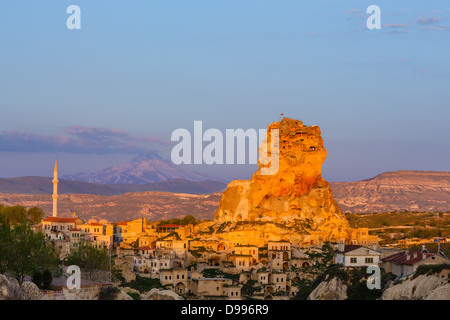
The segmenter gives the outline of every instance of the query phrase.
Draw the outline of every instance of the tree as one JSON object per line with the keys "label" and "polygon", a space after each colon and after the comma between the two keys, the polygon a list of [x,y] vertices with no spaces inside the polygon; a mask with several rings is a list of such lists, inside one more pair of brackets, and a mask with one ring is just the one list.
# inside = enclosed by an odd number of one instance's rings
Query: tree
{"label": "tree", "polygon": [[32,276],[34,272],[40,269],[57,266],[58,256],[54,244],[46,241],[43,233],[35,233],[32,229],[30,224],[23,221],[13,227],[6,225],[0,226],[0,272],[8,272],[16,278],[21,286],[25,276]]}
{"label": "tree", "polygon": [[0,225],[5,223],[4,220],[3,211],[4,207],[5,206],[0,204]]}
{"label": "tree", "polygon": [[38,207],[33,207],[29,209],[27,215],[28,215],[28,219],[32,222],[30,223],[36,224],[40,223],[40,222],[44,216],[44,213],[42,209]]}
{"label": "tree", "polygon": [[186,216],[181,220],[181,224],[184,225],[192,224],[194,225],[198,223],[198,221],[195,217],[191,215],[188,215]]}
{"label": "tree", "polygon": [[18,223],[25,222],[27,218],[27,210],[25,207],[18,205],[14,206],[5,207],[2,211],[2,215],[4,220],[4,223],[11,225],[20,224]]}
{"label": "tree", "polygon": [[110,258],[108,250],[105,248],[97,248],[97,247],[85,242],[80,242],[77,249],[72,249],[68,255],[66,259],[68,265],[77,265],[80,269],[86,271],[99,270],[110,271]]}
{"label": "tree", "polygon": [[333,263],[334,257],[334,251],[331,245],[327,242],[322,246],[322,247],[320,252],[317,253],[309,251],[305,253],[308,255],[309,260],[313,262],[312,266],[308,267],[309,271],[313,273],[322,273],[326,270],[329,265]]}

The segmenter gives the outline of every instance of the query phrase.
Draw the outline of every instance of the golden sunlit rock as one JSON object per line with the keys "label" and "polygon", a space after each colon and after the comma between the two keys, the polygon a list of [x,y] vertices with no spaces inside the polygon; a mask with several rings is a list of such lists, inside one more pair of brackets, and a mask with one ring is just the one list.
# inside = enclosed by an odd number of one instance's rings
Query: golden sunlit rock
{"label": "golden sunlit rock", "polygon": [[[308,242],[312,234],[318,233],[328,239],[316,239],[324,240],[348,238],[349,225],[332,195],[329,184],[321,177],[321,169],[327,154],[319,126],[305,126],[301,121],[285,118],[279,122],[275,122],[268,127],[268,144],[271,139],[270,135],[271,129],[279,129],[279,168],[277,173],[273,175],[261,175],[261,168],[265,166],[260,163],[258,171],[252,175],[251,180],[238,180],[230,182],[221,200],[219,209],[215,216],[215,223],[232,222],[268,222],[292,226],[300,226],[298,233],[309,234]],[[262,225],[253,223],[249,230]],[[264,226],[265,231],[274,227]]]}

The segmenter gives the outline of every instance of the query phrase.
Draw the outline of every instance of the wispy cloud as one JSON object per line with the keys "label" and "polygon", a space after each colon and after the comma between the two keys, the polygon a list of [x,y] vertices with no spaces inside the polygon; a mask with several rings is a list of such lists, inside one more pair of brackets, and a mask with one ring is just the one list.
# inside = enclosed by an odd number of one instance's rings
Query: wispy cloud
{"label": "wispy cloud", "polygon": [[450,26],[446,25],[437,25],[435,26],[430,26],[422,27],[419,29],[426,30],[441,30],[450,29]]}
{"label": "wispy cloud", "polygon": [[409,28],[410,26],[406,24],[394,23],[392,24],[383,24],[382,27],[385,28]]}
{"label": "wispy cloud", "polygon": [[417,20],[417,24],[422,25],[429,25],[438,23],[443,19],[439,17],[430,17],[428,18],[421,18]]}
{"label": "wispy cloud", "polygon": [[72,126],[67,128],[65,134],[54,136],[49,136],[34,134],[29,132],[7,131],[0,133],[0,151],[17,152],[58,152],[81,153],[96,153],[100,154],[119,153],[135,154],[152,153],[157,146],[170,145],[171,141],[153,137],[143,137],[133,136],[120,130],[95,127]]}
{"label": "wispy cloud", "polygon": [[349,10],[348,13],[349,14],[353,14],[357,13],[361,11],[360,9],[353,8]]}

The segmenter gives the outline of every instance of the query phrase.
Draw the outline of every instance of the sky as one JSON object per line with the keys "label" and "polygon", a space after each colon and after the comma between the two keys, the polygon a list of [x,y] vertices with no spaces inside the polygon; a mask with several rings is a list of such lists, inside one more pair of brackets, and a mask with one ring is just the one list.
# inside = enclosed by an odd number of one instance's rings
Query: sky
{"label": "sky", "polygon": [[[194,121],[201,120],[204,128],[233,129],[264,129],[272,122],[280,120],[280,114],[320,127],[328,154],[321,173],[328,181],[351,181],[369,178],[386,171],[401,170],[450,170],[450,10],[449,1],[343,1],[251,0],[83,1],[79,0],[17,1],[0,1],[0,178],[30,175],[51,176],[56,157],[62,175],[91,171],[128,161],[137,155],[158,152],[167,157],[173,145],[170,141],[171,134],[177,127],[192,130]],[[228,179],[246,179],[255,171],[255,166],[223,165],[191,165],[190,169]],[[368,5],[377,4],[381,10],[381,30],[371,30],[366,27]],[[66,25],[68,7],[74,4],[81,8],[81,30],[69,30]]]}

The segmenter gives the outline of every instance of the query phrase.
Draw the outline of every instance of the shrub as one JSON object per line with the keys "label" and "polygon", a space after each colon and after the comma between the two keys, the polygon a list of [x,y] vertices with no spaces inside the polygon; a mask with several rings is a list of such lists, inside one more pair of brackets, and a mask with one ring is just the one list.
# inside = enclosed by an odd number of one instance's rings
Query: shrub
{"label": "shrub", "polygon": [[42,279],[43,281],[42,273],[38,271],[35,271],[32,276],[32,281],[38,288],[42,288]]}
{"label": "shrub", "polygon": [[440,273],[442,270],[446,269],[450,269],[450,265],[448,264],[439,264],[435,265],[423,265],[419,266],[412,278],[413,279],[414,279],[421,275],[430,274],[428,275]]}
{"label": "shrub", "polygon": [[129,296],[133,298],[133,300],[141,300],[141,297],[139,293],[133,292],[131,292],[127,294],[129,295]]}
{"label": "shrub", "polygon": [[113,286],[108,286],[104,287],[101,287],[100,292],[99,290],[98,300],[114,300],[117,296],[120,291],[117,287]]}
{"label": "shrub", "polygon": [[47,290],[50,289],[53,278],[52,274],[49,270],[45,270],[42,275],[42,288]]}

